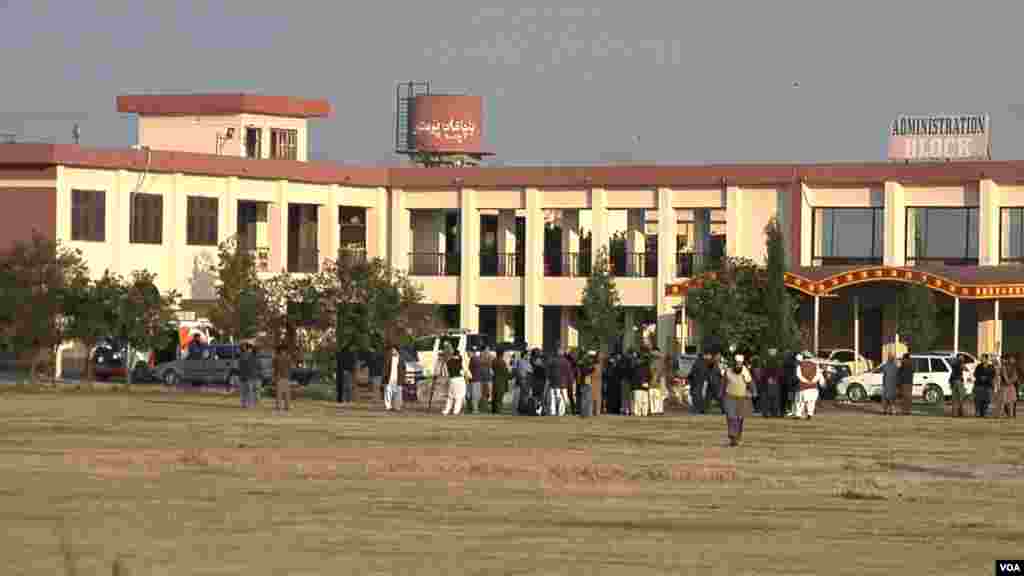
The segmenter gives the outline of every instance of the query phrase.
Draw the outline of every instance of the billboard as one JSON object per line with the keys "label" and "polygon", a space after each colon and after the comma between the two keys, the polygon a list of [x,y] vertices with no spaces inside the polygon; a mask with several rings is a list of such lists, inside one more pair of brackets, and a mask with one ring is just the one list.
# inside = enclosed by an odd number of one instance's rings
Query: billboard
{"label": "billboard", "polygon": [[482,128],[483,112],[483,98],[478,96],[429,94],[416,96],[411,107],[411,117],[410,128],[415,149],[422,152],[463,153],[472,154],[483,153],[483,132]]}
{"label": "billboard", "polygon": [[888,159],[896,161],[938,161],[961,160],[986,160],[991,158],[991,134],[990,117],[986,114],[975,114],[971,115],[903,115],[893,121],[890,128],[888,146]]}

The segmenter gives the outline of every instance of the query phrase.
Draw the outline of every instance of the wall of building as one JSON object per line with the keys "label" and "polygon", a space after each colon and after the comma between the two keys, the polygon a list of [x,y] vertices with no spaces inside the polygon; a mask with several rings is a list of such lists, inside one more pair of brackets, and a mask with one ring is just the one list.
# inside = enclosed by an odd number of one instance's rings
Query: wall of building
{"label": "wall of building", "polygon": [[[308,121],[303,118],[294,118],[248,114],[219,116],[142,116],[138,118],[137,141],[140,145],[159,150],[240,156],[246,156],[245,129],[251,126],[261,128],[261,158],[270,158],[270,128],[293,129],[297,131],[297,161],[308,161]],[[234,128],[233,139],[220,142],[217,137],[223,137],[229,128]]]}

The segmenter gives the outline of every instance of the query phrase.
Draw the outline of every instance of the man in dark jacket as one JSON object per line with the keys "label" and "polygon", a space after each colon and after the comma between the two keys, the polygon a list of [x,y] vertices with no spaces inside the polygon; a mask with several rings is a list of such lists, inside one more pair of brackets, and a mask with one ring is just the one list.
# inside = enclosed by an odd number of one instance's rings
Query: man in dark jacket
{"label": "man in dark jacket", "polygon": [[713,362],[708,379],[707,393],[705,396],[705,412],[710,409],[712,398],[718,403],[722,414],[725,414],[725,408],[722,399],[722,387],[723,379],[721,354],[716,351],[713,355]]}
{"label": "man in dark jacket", "polygon": [[790,397],[796,392],[798,379],[797,374],[798,366],[795,357],[797,356],[792,353],[786,353],[782,368],[783,375],[780,381],[780,408],[783,416],[794,412],[794,399]]}
{"label": "man in dark jacket", "polygon": [[695,414],[702,414],[706,413],[705,396],[705,391],[708,387],[710,374],[713,364],[712,355],[709,350],[705,350],[702,357],[697,359],[693,365],[687,378],[689,387],[690,403],[690,413]]}
{"label": "man in dark jacket", "polygon": [[963,375],[963,357],[958,353],[949,360],[951,369],[949,382],[952,394],[952,417],[964,417],[963,399],[965,395]]}
{"label": "man in dark jacket", "polygon": [[760,389],[761,414],[766,417],[783,417],[780,398],[781,383],[783,375],[782,362],[775,348],[768,350],[767,358],[765,359],[760,381],[758,385]]}
{"label": "man in dark jacket", "polygon": [[356,366],[356,356],[354,352],[347,350],[338,353],[336,384],[337,388],[337,403],[345,403],[352,402],[354,373]]}
{"label": "man in dark jacket", "polygon": [[995,370],[991,362],[988,354],[983,354],[981,360],[974,373],[975,378],[974,389],[976,416],[980,418],[985,417],[992,398],[995,374]]}

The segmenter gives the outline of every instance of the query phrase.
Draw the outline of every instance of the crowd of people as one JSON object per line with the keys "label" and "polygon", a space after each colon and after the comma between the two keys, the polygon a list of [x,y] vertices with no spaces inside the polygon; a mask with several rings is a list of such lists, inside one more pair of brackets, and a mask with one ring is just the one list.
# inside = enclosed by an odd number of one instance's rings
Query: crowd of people
{"label": "crowd of people", "polygon": [[[973,372],[974,381],[973,394],[976,417],[994,416],[1015,418],[1019,384],[1021,379],[1017,355],[1007,354],[1001,357],[984,354]],[[883,382],[882,398],[884,414],[895,415],[897,402],[901,403],[903,415],[911,415],[914,372],[912,357],[907,353],[899,359],[891,354],[882,368]],[[967,361],[965,355],[959,354],[950,359],[950,372],[949,383],[952,394],[952,416],[957,417],[965,416],[964,404],[967,396],[964,384],[966,379]]]}

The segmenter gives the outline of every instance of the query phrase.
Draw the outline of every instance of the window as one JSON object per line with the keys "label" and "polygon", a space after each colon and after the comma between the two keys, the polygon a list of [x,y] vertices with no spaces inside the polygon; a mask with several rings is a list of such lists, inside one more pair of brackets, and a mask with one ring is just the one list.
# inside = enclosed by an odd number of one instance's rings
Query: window
{"label": "window", "polygon": [[163,223],[162,219],[163,197],[158,194],[150,194],[136,193],[131,195],[131,207],[130,242],[140,244],[161,244]]}
{"label": "window", "polygon": [[271,129],[271,158],[278,159],[297,160],[297,130],[291,129]]}
{"label": "window", "polygon": [[914,263],[930,262],[948,265],[977,265],[979,252],[978,237],[978,207],[956,207],[954,208],[907,208],[906,249],[907,261]]}
{"label": "window", "polygon": [[835,361],[842,362],[851,362],[855,361],[854,353],[850,351],[838,351],[834,353],[833,358]]}
{"label": "window", "polygon": [[930,372],[929,359],[927,358],[915,357],[911,357],[914,372],[919,374],[922,373],[926,373]]}
{"label": "window", "polygon": [[261,158],[261,144],[262,130],[257,127],[246,127],[245,136],[246,158]]}
{"label": "window", "polygon": [[366,250],[366,209],[357,207],[344,207],[339,207],[339,225],[340,245],[342,249],[357,250]]}
{"label": "window", "polygon": [[881,263],[883,252],[883,207],[851,208],[822,207],[814,209],[812,239],[812,264],[817,265],[845,265],[857,263],[871,264]]}
{"label": "window", "polygon": [[72,221],[71,240],[76,241],[84,241],[101,242],[105,241],[105,191],[72,190]]}
{"label": "window", "polygon": [[187,245],[216,246],[218,235],[218,202],[217,198],[190,196],[187,200]]}
{"label": "window", "polygon": [[1000,262],[1011,262],[1024,263],[1024,208],[1019,207],[1001,209],[1000,230]]}
{"label": "window", "polygon": [[939,358],[931,358],[931,372],[950,372],[950,368],[944,360]]}

